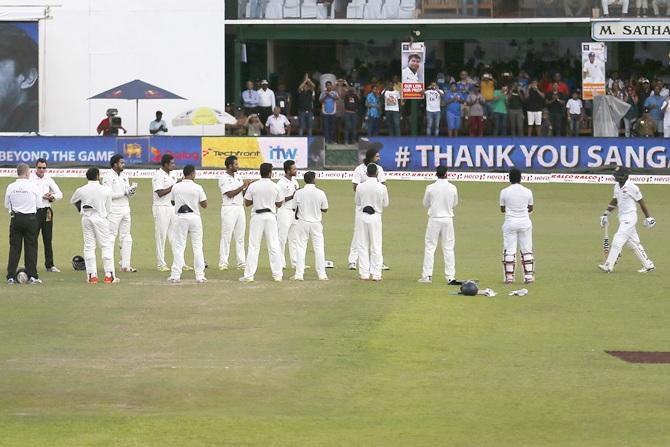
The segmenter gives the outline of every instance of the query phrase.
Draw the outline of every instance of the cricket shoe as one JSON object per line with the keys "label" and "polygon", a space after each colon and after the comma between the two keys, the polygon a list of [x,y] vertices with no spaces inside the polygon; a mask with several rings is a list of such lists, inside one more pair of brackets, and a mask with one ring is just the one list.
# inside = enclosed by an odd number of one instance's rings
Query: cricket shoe
{"label": "cricket shoe", "polygon": [[304,277],[303,276],[295,275],[291,278],[291,279],[295,281],[304,281]]}
{"label": "cricket shoe", "polygon": [[638,270],[637,272],[640,273],[649,273],[655,270],[655,266],[653,265],[649,267],[644,267]]}
{"label": "cricket shoe", "polygon": [[98,284],[98,277],[96,276],[90,276],[87,281],[88,284],[94,284],[92,285]]}
{"label": "cricket shoe", "polygon": [[228,270],[228,266],[226,265],[219,265],[218,268],[220,271],[226,271]]}
{"label": "cricket shoe", "polygon": [[524,282],[525,284],[529,284],[535,282],[535,278],[531,276],[529,276],[524,278]]}
{"label": "cricket shoe", "polygon": [[196,279],[196,283],[203,284],[201,283],[205,283],[207,282],[207,278],[203,277],[203,278]]}
{"label": "cricket shoe", "polygon": [[172,276],[168,277],[167,281],[173,284],[177,284],[181,282],[181,280],[180,278],[170,277]]}
{"label": "cricket shoe", "polygon": [[382,267],[382,271],[386,271],[390,270],[390,267],[386,266],[388,265],[383,264]]}
{"label": "cricket shoe", "polygon": [[122,267],[120,270],[122,271],[120,272],[135,273],[137,272],[137,269],[133,267]]}
{"label": "cricket shoe", "polygon": [[382,281],[382,277],[380,276],[373,276],[372,275],[371,280],[375,282],[380,282]]}
{"label": "cricket shoe", "polygon": [[447,284],[451,286],[462,285],[463,283],[463,281],[458,280],[454,278],[447,278]]}
{"label": "cricket shoe", "polygon": [[61,273],[61,270],[56,267],[57,266],[53,266],[46,269],[47,272],[56,273]]}
{"label": "cricket shoe", "polygon": [[192,271],[194,270],[193,267],[186,265],[183,266],[183,271]]}
{"label": "cricket shoe", "polygon": [[356,262],[352,262],[348,264],[348,269],[351,270],[355,270],[357,269],[357,265]]}
{"label": "cricket shoe", "polygon": [[117,277],[109,275],[106,275],[103,281],[106,284],[111,284],[120,283],[120,279]]}
{"label": "cricket shoe", "polygon": [[329,280],[328,276],[319,276],[318,279],[320,281],[327,281]]}
{"label": "cricket shoe", "polygon": [[244,276],[239,278],[239,281],[245,283],[250,283],[254,282],[254,277],[248,277]]}
{"label": "cricket shoe", "polygon": [[158,266],[157,269],[160,272],[170,272],[171,270],[171,268],[165,265],[163,266]]}
{"label": "cricket shoe", "polygon": [[612,271],[611,266],[610,268],[609,264],[605,263],[606,264],[602,264],[598,265],[598,268],[603,272],[607,273],[611,273]]}
{"label": "cricket shoe", "polygon": [[419,284],[420,283],[432,283],[432,277],[430,276],[423,276],[418,279]]}
{"label": "cricket shoe", "polygon": [[16,280],[13,278],[8,278],[7,280],[7,284],[9,285],[13,285],[16,284]]}
{"label": "cricket shoe", "polygon": [[273,277],[273,281],[276,282],[282,282],[283,280],[284,279],[280,276],[276,277]]}
{"label": "cricket shoe", "polygon": [[42,284],[43,282],[42,280],[38,278],[30,277],[29,282],[29,284],[34,284],[32,285],[38,284]]}

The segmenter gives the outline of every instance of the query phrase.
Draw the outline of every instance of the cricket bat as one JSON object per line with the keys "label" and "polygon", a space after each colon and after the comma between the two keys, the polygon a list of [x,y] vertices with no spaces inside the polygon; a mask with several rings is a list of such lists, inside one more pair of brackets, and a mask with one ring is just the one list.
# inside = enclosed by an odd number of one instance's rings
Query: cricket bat
{"label": "cricket bat", "polygon": [[603,261],[606,261],[610,251],[610,245],[608,231],[608,225],[607,223],[604,227],[604,233],[602,242],[603,254],[604,256]]}

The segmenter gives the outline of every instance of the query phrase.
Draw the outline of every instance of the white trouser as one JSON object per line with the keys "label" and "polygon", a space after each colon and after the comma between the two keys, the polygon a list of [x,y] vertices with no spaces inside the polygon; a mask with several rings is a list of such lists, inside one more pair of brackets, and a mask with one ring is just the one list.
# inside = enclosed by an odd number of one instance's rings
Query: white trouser
{"label": "white trouser", "polygon": [[165,248],[166,236],[172,246],[172,230],[171,228],[175,217],[174,212],[174,207],[170,206],[157,206],[153,205],[153,213],[155,225],[155,232],[156,250],[157,266],[162,267],[167,266],[167,262],[165,260]]}
{"label": "white trouser", "polygon": [[355,210],[354,214],[355,218],[354,225],[354,230],[350,246],[350,250],[348,258],[348,263],[356,263],[358,260],[358,240],[357,240],[359,225],[359,220],[360,208],[355,206]]}
{"label": "white trouser", "polygon": [[[614,3],[618,1],[616,0],[602,0],[602,6],[604,16],[609,14],[609,5]],[[622,13],[627,14],[628,10],[629,0],[621,0],[622,8]]]}
{"label": "white trouser", "polygon": [[359,216],[357,224],[357,233],[356,238],[358,242],[358,259],[359,273],[362,278],[366,278],[380,279],[382,275],[383,256],[382,251],[382,223],[381,214],[370,214],[359,212]]}
{"label": "white trouser", "polygon": [[203,279],[205,266],[203,250],[203,235],[202,222],[200,216],[194,213],[185,213],[176,215],[172,227],[172,241],[173,261],[171,269],[171,278],[176,279],[180,279],[185,262],[184,255],[187,239],[190,233],[193,252],[195,276],[196,280]]}
{"label": "white trouser", "polygon": [[90,211],[84,211],[81,221],[84,245],[84,256],[87,274],[97,276],[96,244],[100,246],[103,263],[103,267],[106,274],[110,273],[115,276],[113,240],[109,227],[109,221],[105,218],[100,217],[96,212]]}
{"label": "white trouser", "polygon": [[655,265],[648,257],[641,243],[636,229],[637,219],[637,214],[631,214],[627,215],[619,215],[620,224],[618,229],[613,238],[611,248],[606,263],[612,269],[613,269],[624,245],[628,244],[640,261],[644,268],[651,268]]}
{"label": "white trouser", "polygon": [[666,138],[670,137],[670,127],[666,126],[664,126],[664,138]]}
{"label": "white trouser", "polygon": [[244,276],[248,278],[253,278],[257,270],[260,247],[263,236],[265,237],[266,243],[268,250],[271,270],[273,278],[278,279],[282,278],[282,268],[279,244],[277,222],[276,216],[272,213],[268,212],[259,214],[252,212],[250,220],[248,250],[246,266]]}
{"label": "white trouser", "polygon": [[286,247],[288,240],[289,252],[289,257],[292,267],[295,267],[296,263],[296,254],[295,217],[295,211],[288,208],[280,207],[277,212],[278,233],[282,265],[283,269],[287,267],[285,255]]}
{"label": "white trouser", "polygon": [[121,208],[112,208],[112,209],[108,217],[113,246],[118,234],[119,242],[121,247],[120,252],[121,268],[130,268],[131,264],[132,242],[132,237],[130,232],[131,226],[131,216],[129,207],[125,207]]}
{"label": "white trouser", "polygon": [[502,227],[504,248],[505,252],[512,254],[516,253],[517,249],[517,244],[521,253],[532,253],[532,222],[528,219],[510,219],[505,221]]}
{"label": "white trouser", "polygon": [[228,266],[228,262],[230,251],[231,240],[234,236],[236,250],[237,266],[244,265],[246,262],[244,239],[246,228],[246,219],[244,207],[240,205],[232,205],[228,206],[222,206],[221,211],[221,228],[220,251],[219,266]]}
{"label": "white trouser", "polygon": [[425,245],[422,277],[428,277],[433,275],[434,261],[434,255],[439,241],[441,241],[444,260],[445,278],[450,279],[455,279],[455,257],[454,253],[455,237],[453,219],[449,217],[439,218],[435,218],[429,217],[425,235]]}
{"label": "white trouser", "polygon": [[310,237],[314,251],[315,259],[315,268],[319,278],[323,278],[327,277],[325,270],[325,255],[323,229],[321,222],[309,222],[302,220],[298,220],[294,226],[296,235],[296,265],[295,276],[300,277],[304,276],[305,262],[308,241]]}
{"label": "white trouser", "polygon": [[649,8],[648,7],[648,0],[636,0],[636,7],[639,9],[641,7],[645,9]]}

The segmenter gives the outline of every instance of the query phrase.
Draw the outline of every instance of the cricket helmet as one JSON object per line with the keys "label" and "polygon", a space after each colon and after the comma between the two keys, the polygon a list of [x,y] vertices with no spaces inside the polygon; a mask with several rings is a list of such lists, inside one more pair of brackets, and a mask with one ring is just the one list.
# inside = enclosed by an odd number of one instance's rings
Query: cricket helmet
{"label": "cricket helmet", "polygon": [[624,166],[618,166],[614,169],[613,174],[614,178],[617,180],[623,179],[624,180],[628,178],[630,174],[630,169]]}
{"label": "cricket helmet", "polygon": [[85,261],[83,257],[79,255],[77,255],[72,258],[72,265],[74,270],[77,271],[85,271],[86,269]]}
{"label": "cricket helmet", "polygon": [[461,285],[460,290],[461,294],[467,296],[476,296],[479,290],[476,282],[471,280],[467,280]]}

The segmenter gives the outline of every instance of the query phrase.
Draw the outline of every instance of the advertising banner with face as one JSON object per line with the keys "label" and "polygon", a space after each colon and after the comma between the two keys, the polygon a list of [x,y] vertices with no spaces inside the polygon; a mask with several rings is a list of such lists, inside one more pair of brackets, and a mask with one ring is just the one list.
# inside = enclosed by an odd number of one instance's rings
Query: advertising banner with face
{"label": "advertising banner with face", "polygon": [[422,42],[403,42],[401,45],[401,54],[402,70],[401,74],[402,86],[402,99],[423,99],[424,86],[425,82],[424,66],[425,60],[425,44]]}
{"label": "advertising banner with face", "polygon": [[605,95],[605,84],[606,80],[605,73],[605,65],[607,58],[606,44],[599,42],[591,42],[587,43],[582,43],[582,96],[584,100],[591,100],[594,96]]}

